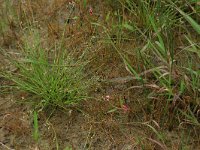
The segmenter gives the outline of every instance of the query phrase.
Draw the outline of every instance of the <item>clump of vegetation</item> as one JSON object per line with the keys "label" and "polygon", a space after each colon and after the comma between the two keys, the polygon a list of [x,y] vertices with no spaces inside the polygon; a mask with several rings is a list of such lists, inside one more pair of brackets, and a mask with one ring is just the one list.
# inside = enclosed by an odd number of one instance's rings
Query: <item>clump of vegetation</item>
{"label": "clump of vegetation", "polygon": [[[128,0],[124,1],[120,0],[117,2],[121,3],[121,9],[118,13],[117,19],[119,20],[118,31],[115,33],[120,32],[122,36],[117,40],[123,43],[127,38],[127,34],[130,39],[134,36],[137,36],[137,47],[132,48],[128,51],[123,50],[120,45],[116,45],[111,41],[112,45],[122,58],[129,73],[132,74],[133,78],[139,80],[143,89],[149,88],[151,92],[148,94],[147,99],[152,99],[148,103],[148,108],[151,107],[151,116],[160,116],[157,118],[166,118],[157,121],[170,126],[181,123],[180,118],[184,118],[190,116],[194,121],[189,123],[197,123],[199,107],[199,71],[197,70],[199,62],[199,43],[197,43],[195,38],[199,33],[200,28],[198,23],[192,18],[198,16],[199,8],[198,2],[190,1],[185,6],[182,2],[174,1],[146,1],[140,0],[136,1]],[[137,63],[133,64],[132,56],[136,57]],[[128,89],[136,88],[139,86],[133,86]],[[188,33],[182,36],[183,32]],[[188,27],[188,22],[192,26]],[[196,29],[196,33],[192,31]],[[189,101],[186,97],[190,97]],[[182,113],[185,117],[181,117]],[[185,42],[185,45],[180,44]],[[183,56],[190,56],[186,58]],[[183,12],[184,9],[187,13]]]}
{"label": "clump of vegetation", "polygon": [[95,84],[96,80],[95,78],[88,79],[87,75],[85,72],[85,67],[88,62],[85,58],[85,52],[76,58],[73,53],[61,48],[60,45],[56,46],[53,50],[49,50],[42,48],[39,36],[31,31],[31,33],[29,33],[35,37],[30,41],[30,36],[24,43],[24,45],[21,50],[18,54],[19,56],[14,59],[10,57],[9,59],[12,65],[16,68],[14,72],[12,70],[6,74],[6,77],[15,83],[17,88],[32,94],[36,96],[34,100],[37,106],[43,107],[52,106],[50,105],[63,107],[65,105],[75,104],[79,102],[84,99],[86,99],[90,90],[91,86]]}

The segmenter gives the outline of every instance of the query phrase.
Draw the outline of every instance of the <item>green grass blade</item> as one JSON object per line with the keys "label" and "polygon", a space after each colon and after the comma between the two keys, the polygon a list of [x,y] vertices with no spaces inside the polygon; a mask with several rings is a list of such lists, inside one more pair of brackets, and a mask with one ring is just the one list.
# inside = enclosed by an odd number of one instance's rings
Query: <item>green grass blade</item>
{"label": "green grass blade", "polygon": [[200,25],[192,18],[187,14],[186,13],[179,9],[177,9],[180,13],[191,25],[194,29],[194,31],[195,29],[197,33],[200,34]]}
{"label": "green grass blade", "polygon": [[33,137],[36,142],[38,142],[39,137],[39,133],[38,120],[38,115],[36,111],[34,111],[33,118],[34,116],[33,120],[34,118],[34,128]]}

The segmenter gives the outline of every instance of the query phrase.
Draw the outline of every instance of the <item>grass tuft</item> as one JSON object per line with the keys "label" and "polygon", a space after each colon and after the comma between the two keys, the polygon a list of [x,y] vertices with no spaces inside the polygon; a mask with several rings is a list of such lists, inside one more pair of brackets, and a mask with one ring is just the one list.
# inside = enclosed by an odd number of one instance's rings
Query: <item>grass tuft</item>
{"label": "grass tuft", "polygon": [[38,35],[36,35],[33,40],[31,45],[29,41],[25,42],[23,49],[18,53],[19,57],[14,59],[10,57],[10,63],[16,68],[16,72],[11,71],[6,73],[5,77],[9,79],[15,83],[17,88],[24,91],[36,96],[34,100],[33,100],[37,107],[57,106],[62,106],[74,104],[78,103],[82,100],[86,99],[90,90],[91,86],[95,84],[96,80],[92,78],[88,79],[87,74],[85,74],[85,67],[88,62],[85,59],[84,53],[77,58],[71,53],[57,47],[53,50],[46,50],[41,47],[40,39]]}

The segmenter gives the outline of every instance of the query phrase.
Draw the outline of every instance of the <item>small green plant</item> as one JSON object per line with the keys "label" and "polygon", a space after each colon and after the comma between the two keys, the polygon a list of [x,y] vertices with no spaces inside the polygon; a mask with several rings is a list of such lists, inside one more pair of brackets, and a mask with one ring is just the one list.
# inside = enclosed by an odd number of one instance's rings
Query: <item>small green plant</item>
{"label": "small green plant", "polygon": [[13,66],[19,71],[15,72],[10,71],[4,76],[6,77],[15,83],[17,88],[24,91],[36,96],[33,101],[37,107],[43,108],[49,106],[58,106],[62,107],[66,105],[75,104],[79,102],[87,97],[91,86],[95,84],[96,79],[92,78],[88,79],[87,75],[85,72],[85,65],[89,62],[85,60],[85,53],[81,54],[79,57],[75,57],[72,52],[68,52],[58,46],[53,50],[47,50],[42,48],[41,45],[39,35],[35,34],[32,31],[31,34],[35,36],[32,41],[25,41],[24,46],[20,52],[18,58],[14,58],[14,60],[12,55],[9,59]]}
{"label": "small green plant", "polygon": [[36,142],[38,142],[39,136],[39,132],[38,119],[38,115],[36,111],[34,111],[33,116],[33,125],[34,129],[33,133],[33,137]]}

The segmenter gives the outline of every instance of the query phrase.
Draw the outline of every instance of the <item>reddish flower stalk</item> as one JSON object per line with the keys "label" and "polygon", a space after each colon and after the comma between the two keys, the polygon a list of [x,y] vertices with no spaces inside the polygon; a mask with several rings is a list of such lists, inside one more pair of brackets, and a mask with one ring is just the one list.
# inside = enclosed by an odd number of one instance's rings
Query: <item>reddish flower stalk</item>
{"label": "reddish flower stalk", "polygon": [[93,15],[93,10],[91,6],[89,10],[90,15]]}
{"label": "reddish flower stalk", "polygon": [[131,109],[126,105],[124,104],[123,103],[122,108],[123,112],[126,113]]}

